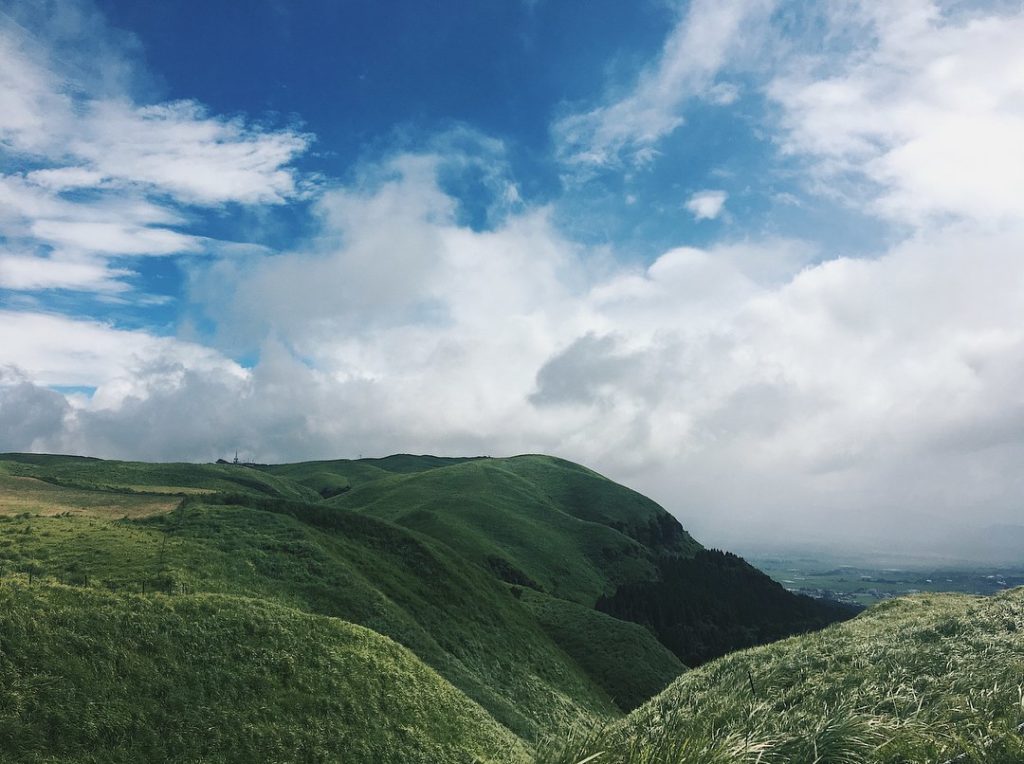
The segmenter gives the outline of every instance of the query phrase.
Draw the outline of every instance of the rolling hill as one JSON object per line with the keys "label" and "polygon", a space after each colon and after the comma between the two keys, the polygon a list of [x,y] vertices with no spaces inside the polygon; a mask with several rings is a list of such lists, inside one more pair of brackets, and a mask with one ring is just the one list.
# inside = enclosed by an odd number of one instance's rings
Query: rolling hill
{"label": "rolling hill", "polygon": [[533,586],[561,598],[592,606],[601,595],[613,592],[620,584],[657,578],[656,562],[661,556],[693,554],[700,547],[667,512],[641,495],[569,462],[538,456],[525,456],[506,459],[480,459],[365,483],[329,500],[330,505],[384,519],[437,539],[511,583]]}
{"label": "rolling hill", "polygon": [[[664,688],[691,664],[711,657],[674,638],[679,623],[653,623],[647,609],[634,612],[609,605],[639,593],[666,613],[689,612],[694,601],[704,602],[703,620],[714,619],[719,653],[733,646],[738,627],[743,645],[803,630],[849,616],[794,597],[756,572],[733,578],[697,562],[709,555],[656,503],[579,465],[536,454],[505,459],[399,456],[280,465],[147,464],[61,456],[0,454],[0,586],[11,603],[2,627],[15,628],[0,650],[25,637],[13,614],[38,609],[37,653],[1,654],[18,690],[0,710],[0,728],[26,757],[44,757],[58,735],[69,744],[51,749],[55,760],[75,760],[92,746],[97,760],[129,760],[142,754],[142,729],[168,723],[158,710],[169,685],[157,675],[165,664],[182,694],[207,704],[213,690],[187,674],[190,654],[210,677],[238,673],[238,685],[225,696],[235,707],[211,715],[219,743],[171,739],[165,748],[146,748],[157,758],[230,760],[229,737],[268,723],[269,708],[282,720],[257,739],[280,760],[330,760],[344,750],[365,752],[368,761],[515,760],[558,731],[614,722]],[[232,660],[261,661],[262,619],[275,623],[271,666],[291,655],[308,694],[335,693],[327,664],[295,635],[307,631],[344,654],[358,653],[343,689],[354,697],[376,698],[386,674],[388,687],[402,687],[405,672],[414,691],[384,703],[374,719],[385,727],[377,736],[359,720],[349,737],[297,729],[301,708],[286,686],[237,669]],[[93,718],[90,671],[118,677],[140,694],[141,706],[121,732],[61,730],[77,717]],[[59,700],[31,684],[40,671],[61,691],[59,717],[39,713],[43,699]],[[770,594],[770,607],[739,619],[752,580]],[[79,642],[97,655],[87,672],[63,652]],[[326,704],[322,725],[346,724],[352,711]],[[432,713],[441,697],[459,711],[447,727]],[[248,686],[276,695],[263,706],[239,699]],[[175,652],[166,635],[178,634],[194,653]],[[148,664],[133,655],[158,648]],[[111,685],[105,704],[122,704]],[[123,629],[139,613],[135,632]],[[724,607],[708,610],[709,597]]]}
{"label": "rolling hill", "polygon": [[[216,595],[128,596],[53,584],[31,586],[7,584],[0,588],[0,749],[3,760],[28,762],[253,761],[332,761],[342,752],[351,761],[457,762],[526,760],[521,741],[407,650],[370,629],[257,600]],[[381,719],[401,719],[401,724],[381,724]]]}
{"label": "rolling hill", "polygon": [[1024,589],[1018,588],[988,598],[955,594],[918,595],[881,603],[852,620],[821,631],[730,654],[685,674],[622,721],[602,728],[580,729],[559,736],[542,751],[540,760],[554,764],[589,761],[641,764],[668,762],[759,762],[775,764],[794,762],[842,762],[870,764],[909,762],[1008,764],[1024,761]]}

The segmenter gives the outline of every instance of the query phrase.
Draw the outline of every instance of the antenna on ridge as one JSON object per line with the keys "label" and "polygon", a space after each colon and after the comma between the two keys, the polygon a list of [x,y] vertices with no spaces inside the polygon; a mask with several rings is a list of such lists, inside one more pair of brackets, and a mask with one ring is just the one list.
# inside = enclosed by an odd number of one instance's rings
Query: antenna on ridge
{"label": "antenna on ridge", "polygon": [[238,453],[236,449],[233,462],[234,465],[238,465],[239,463]]}

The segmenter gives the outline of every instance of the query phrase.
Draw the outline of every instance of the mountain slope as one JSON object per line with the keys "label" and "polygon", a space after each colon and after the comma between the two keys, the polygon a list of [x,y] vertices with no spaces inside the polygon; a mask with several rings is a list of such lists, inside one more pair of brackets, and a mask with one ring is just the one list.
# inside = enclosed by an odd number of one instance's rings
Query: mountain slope
{"label": "mountain slope", "polygon": [[56,516],[0,518],[0,576],[6,570],[115,591],[206,592],[244,596],[277,602],[302,611],[336,617],[371,628],[407,647],[517,734],[529,738],[567,719],[616,711],[609,698],[550,638],[504,585],[482,570],[409,531],[378,520],[329,508],[236,494],[227,505],[209,504],[217,497],[193,497],[175,512],[132,521],[94,517]]}
{"label": "mountain slope", "polygon": [[382,518],[436,538],[511,583],[537,587],[555,596],[590,606],[603,594],[610,593],[623,583],[656,578],[656,560],[662,554],[690,554],[700,548],[667,512],[639,495],[575,465],[546,457],[475,460],[412,474],[395,475],[361,485],[328,501],[334,506]]}
{"label": "mountain slope", "polygon": [[685,666],[643,626],[614,618],[576,603],[551,597],[528,588],[516,587],[517,594],[552,639],[586,671],[588,675],[612,697],[618,707],[626,711],[631,710],[660,691],[685,670]]}
{"label": "mountain slope", "polygon": [[[0,749],[5,759],[27,762],[252,761],[335,761],[470,762],[480,760],[510,761],[525,759],[523,745],[481,709],[405,649],[370,630],[255,600],[211,595],[131,596],[67,587],[7,583],[0,590]],[[381,724],[382,719],[402,720],[400,724]]]}
{"label": "mountain slope", "polygon": [[793,594],[736,555],[715,550],[701,550],[691,557],[659,560],[658,580],[629,583],[619,587],[613,595],[598,599],[597,609],[612,616],[646,625],[663,644],[688,665],[695,666],[731,651],[775,640],[792,634],[821,628],[835,621],[850,617],[857,611],[850,606]]}
{"label": "mountain slope", "polygon": [[777,764],[800,761],[877,763],[940,762],[1007,764],[1024,761],[1024,706],[1021,681],[1024,672],[1024,588],[987,598],[958,595],[922,595],[880,603],[856,618],[815,633],[731,654],[687,673],[621,723],[608,729],[562,735],[540,758],[553,764],[582,761],[589,756],[603,762],[759,762]]}
{"label": "mountain slope", "polygon": [[261,465],[258,470],[283,477],[303,486],[313,489],[325,499],[343,492],[355,486],[397,474],[415,473],[475,460],[471,458],[455,458],[399,454],[381,458],[370,458],[355,460],[329,460],[277,465]]}
{"label": "mountain slope", "polygon": [[[733,650],[820,627],[854,615],[855,609],[793,595],[736,556],[701,548],[671,515],[654,502],[579,465],[552,457],[528,455],[502,459],[474,460],[446,466],[428,462],[424,471],[371,480],[329,500],[331,505],[390,520],[441,541],[509,583],[526,587],[649,627],[659,641],[687,665],[695,665]],[[627,707],[638,698],[626,689]]]}
{"label": "mountain slope", "polygon": [[[733,613],[761,595],[761,574],[744,568],[744,576],[704,575],[704,551],[665,510],[646,498],[579,465],[544,456],[456,459],[402,455],[380,459],[323,461],[285,465],[226,465],[149,464],[39,455],[0,455],[0,583],[13,577],[19,586],[61,588],[152,603],[207,596],[264,603],[304,617],[326,618],[364,627],[401,645],[486,716],[484,730],[495,724],[528,748],[553,731],[581,725],[612,723],[683,671],[677,621],[652,619],[650,613],[690,613],[694,602],[703,602],[702,633],[729,647]],[[790,608],[797,598],[773,588],[768,609],[740,622],[743,645],[807,628],[807,613]],[[398,712],[381,722],[398,737],[404,729],[423,730],[425,744],[438,741],[423,718]],[[612,607],[631,591],[644,606],[640,611]],[[165,627],[150,620],[154,640]],[[52,606],[41,600],[44,620]]]}

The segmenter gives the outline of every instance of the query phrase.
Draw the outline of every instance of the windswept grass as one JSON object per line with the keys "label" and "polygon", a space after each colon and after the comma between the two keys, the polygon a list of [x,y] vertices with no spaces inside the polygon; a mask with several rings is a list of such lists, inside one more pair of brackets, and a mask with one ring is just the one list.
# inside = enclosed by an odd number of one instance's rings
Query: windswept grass
{"label": "windswept grass", "polygon": [[[551,735],[538,760],[673,761],[853,761],[884,742],[885,718],[845,695],[817,698],[802,707],[799,689],[770,689],[774,680],[745,663],[704,685],[705,670],[678,679],[656,704],[643,705],[623,724],[623,711],[642,703],[682,670],[665,635],[688,635],[691,611],[710,621],[721,612],[743,611],[754,642],[765,618],[780,635],[804,624],[777,601],[715,568],[709,576],[690,575],[707,553],[657,504],[580,466],[543,456],[461,459],[408,456],[271,466],[150,464],[43,455],[0,455],[0,754],[27,761],[422,761],[517,760]],[[752,598],[770,613],[749,613]],[[331,643],[341,652],[320,654]]]}
{"label": "windswept grass", "polygon": [[406,649],[372,631],[335,619],[310,615],[267,602],[218,595],[166,596],[122,595],[69,587],[6,580],[0,588],[0,758],[20,762],[324,762],[433,762],[523,761],[526,753],[520,741]]}
{"label": "windswept grass", "polygon": [[840,764],[915,762],[1005,764],[1024,761],[1024,590],[1019,589],[988,599],[954,595],[927,595],[887,602],[850,621],[819,632],[732,654],[683,675],[664,692],[615,725],[569,732],[542,748],[538,761],[553,764],[587,762],[653,764],[834,762]]}
{"label": "windswept grass", "polygon": [[506,587],[483,570],[408,530],[371,518],[323,506],[288,504],[238,494],[235,499],[253,505],[206,505],[198,496],[174,512],[137,521],[72,516],[0,518],[0,579],[16,574],[122,592],[205,592],[257,598],[307,612],[336,617],[371,628],[405,646],[518,735],[531,740],[544,731],[594,715],[609,717],[617,713],[606,693],[557,645]]}

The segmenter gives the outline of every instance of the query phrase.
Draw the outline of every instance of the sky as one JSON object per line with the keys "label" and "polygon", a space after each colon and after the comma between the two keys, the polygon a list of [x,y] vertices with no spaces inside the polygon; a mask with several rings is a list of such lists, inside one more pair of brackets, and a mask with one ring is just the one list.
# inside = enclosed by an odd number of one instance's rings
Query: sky
{"label": "sky", "polygon": [[0,451],[62,452],[114,458],[206,461],[234,455],[262,462],[418,453],[500,456],[539,451],[578,461],[657,499],[707,545],[818,543],[861,548],[884,543],[917,548],[973,530],[1022,524],[1024,435],[1024,7],[1018,2],[825,0],[482,0],[478,2],[173,2],[0,0]]}

